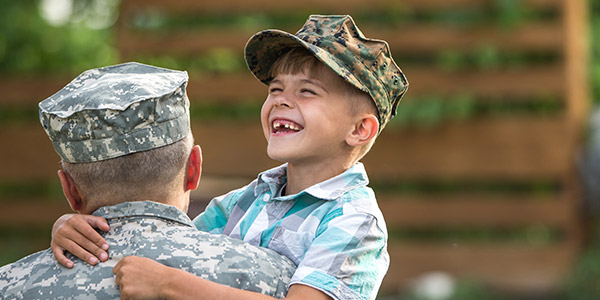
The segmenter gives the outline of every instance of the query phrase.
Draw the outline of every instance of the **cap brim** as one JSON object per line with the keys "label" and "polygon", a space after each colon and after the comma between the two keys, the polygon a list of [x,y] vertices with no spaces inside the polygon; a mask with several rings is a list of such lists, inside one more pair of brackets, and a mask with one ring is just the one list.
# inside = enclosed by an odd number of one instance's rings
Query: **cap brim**
{"label": "cap brim", "polygon": [[248,41],[244,49],[244,54],[247,66],[256,78],[265,84],[269,84],[272,79],[271,72],[271,67],[280,56],[291,47],[301,46],[310,51],[313,55],[346,81],[355,86],[361,90],[368,92],[368,90],[345,65],[338,61],[335,57],[325,50],[317,46],[307,42],[292,34],[281,30],[264,30],[252,36]]}

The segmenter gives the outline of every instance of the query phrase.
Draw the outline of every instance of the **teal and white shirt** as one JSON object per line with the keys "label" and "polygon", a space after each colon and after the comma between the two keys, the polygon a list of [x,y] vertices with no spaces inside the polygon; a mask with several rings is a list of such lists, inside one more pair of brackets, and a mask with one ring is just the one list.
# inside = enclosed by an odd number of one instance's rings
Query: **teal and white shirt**
{"label": "teal and white shirt", "polygon": [[320,290],[335,299],[374,299],[389,265],[389,256],[387,252],[387,240],[388,236],[384,219],[376,201],[373,191],[367,186],[368,180],[364,167],[360,162],[341,174],[310,187],[295,195],[280,196],[287,181],[285,164],[259,174],[258,178],[246,186],[214,199],[209,204],[204,212],[192,221],[198,229],[214,233],[221,233],[257,245],[271,249],[291,259],[298,266],[289,284],[304,284]]}

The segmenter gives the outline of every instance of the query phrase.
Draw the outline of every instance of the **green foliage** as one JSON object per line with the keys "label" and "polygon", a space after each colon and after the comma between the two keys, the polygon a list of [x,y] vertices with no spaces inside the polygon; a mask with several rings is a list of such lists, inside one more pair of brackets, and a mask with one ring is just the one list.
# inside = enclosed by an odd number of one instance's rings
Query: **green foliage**
{"label": "green foliage", "polygon": [[467,94],[461,94],[445,98],[436,94],[432,94],[418,99],[414,98],[404,99],[398,108],[397,114],[389,123],[388,127],[402,127],[410,124],[414,124],[421,127],[432,127],[444,121],[452,120],[454,121],[466,119],[474,112],[475,102],[472,96]]}
{"label": "green foliage", "polygon": [[560,299],[567,300],[593,300],[600,299],[600,252],[598,248],[599,245],[595,245],[589,248],[579,259],[576,268],[568,279],[567,282],[563,297]]}
{"label": "green foliage", "polygon": [[551,228],[541,224],[532,224],[532,225],[507,228],[462,227],[426,228],[412,228],[408,227],[398,228],[388,228],[390,241],[397,243],[413,242],[443,244],[448,245],[448,250],[451,251],[453,247],[460,247],[463,245],[486,244],[491,245],[499,245],[516,244],[532,246],[548,246],[559,242],[562,238],[562,232],[555,228]]}
{"label": "green foliage", "polygon": [[0,0],[0,6],[2,10],[0,17],[0,70],[5,73],[46,73],[67,72],[74,73],[86,69],[115,63],[117,59],[117,52],[113,45],[111,32],[107,29],[100,30],[92,29],[79,23],[70,23],[57,27],[48,24],[40,15],[37,1],[22,1]]}
{"label": "green foliage", "polygon": [[239,103],[234,106],[221,105],[217,102],[205,101],[199,101],[190,107],[190,114],[192,119],[197,120],[222,120],[235,119],[239,120],[243,119],[254,120],[258,122],[260,114],[261,102],[251,101]]}
{"label": "green foliage", "polygon": [[229,48],[213,48],[201,53],[199,53],[191,57],[159,56],[140,56],[135,58],[135,60],[140,62],[172,69],[187,70],[196,73],[228,73],[241,72],[246,70],[246,65],[241,54]]}
{"label": "green foliage", "polygon": [[[32,201],[40,201],[40,199],[48,199],[48,201],[56,201],[56,199],[62,199],[64,198],[60,184],[57,180],[47,181],[34,181],[30,182],[16,181],[9,181],[5,180],[0,182],[0,204],[6,199],[18,199],[21,201],[30,201],[27,199],[32,199]],[[57,170],[61,166],[57,163]]]}
{"label": "green foliage", "polygon": [[48,248],[50,245],[50,233],[52,224],[44,224],[37,226],[19,227],[15,226],[11,227],[0,227],[0,240],[2,243],[0,246],[0,266],[13,262],[29,254]]}
{"label": "green foliage", "polygon": [[481,44],[468,51],[460,51],[452,49],[443,49],[438,52],[435,58],[437,67],[448,72],[456,72],[468,70],[494,71],[502,69],[519,68],[519,67],[553,63],[559,59],[559,53],[516,52],[500,51],[496,46],[489,44]]}

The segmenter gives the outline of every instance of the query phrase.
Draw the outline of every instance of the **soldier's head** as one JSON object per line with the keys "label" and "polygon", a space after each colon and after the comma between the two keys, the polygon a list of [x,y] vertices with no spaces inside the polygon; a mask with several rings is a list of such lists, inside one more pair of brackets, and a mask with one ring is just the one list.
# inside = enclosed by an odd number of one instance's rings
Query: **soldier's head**
{"label": "soldier's head", "polygon": [[58,92],[39,104],[40,120],[62,162],[63,170],[58,172],[65,194],[74,210],[89,213],[102,206],[131,201],[148,200],[172,204],[186,211],[189,198],[189,191],[197,187],[201,169],[201,157],[200,148],[194,145],[189,118],[189,101],[186,94],[187,73],[135,63],[128,63],[86,71]]}

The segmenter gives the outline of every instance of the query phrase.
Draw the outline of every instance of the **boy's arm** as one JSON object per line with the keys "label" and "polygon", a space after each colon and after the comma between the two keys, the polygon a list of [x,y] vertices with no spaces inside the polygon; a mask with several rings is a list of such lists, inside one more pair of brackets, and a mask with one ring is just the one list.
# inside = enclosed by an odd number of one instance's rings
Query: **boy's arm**
{"label": "boy's arm", "polygon": [[[113,270],[116,276],[115,281],[119,287],[122,299],[149,299],[154,298],[177,299],[230,299],[234,300],[247,299],[276,299],[269,296],[249,291],[242,290],[219,284],[196,276],[182,270],[165,266],[151,259],[133,256],[129,256],[120,261]],[[309,286],[296,284],[291,286],[285,299],[304,299],[325,300],[331,298],[322,292]]]}
{"label": "boy's arm", "polygon": [[64,252],[67,251],[91,265],[98,264],[98,259],[105,262],[108,258],[107,252],[109,245],[94,228],[104,231],[110,230],[108,224],[104,218],[90,215],[74,214],[67,214],[60,217],[55,223],[52,230],[51,250],[59,263],[68,268],[73,268],[73,262],[66,257]]}

